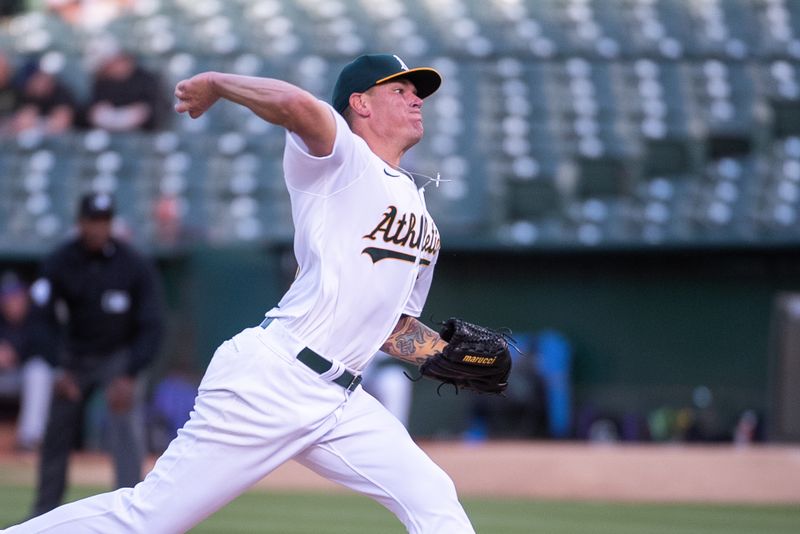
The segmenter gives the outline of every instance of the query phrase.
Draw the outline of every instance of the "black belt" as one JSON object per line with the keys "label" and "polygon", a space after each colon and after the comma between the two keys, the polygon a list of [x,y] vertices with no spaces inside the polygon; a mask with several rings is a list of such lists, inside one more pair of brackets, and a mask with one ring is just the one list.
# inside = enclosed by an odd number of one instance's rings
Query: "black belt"
{"label": "black belt", "polygon": [[[333,364],[329,361],[312,350],[306,347],[296,356],[298,360],[317,373],[321,375],[329,371],[333,368]],[[362,382],[362,375],[356,375],[344,369],[344,373],[332,381],[345,389],[346,391],[351,392]],[[272,322],[273,318],[268,317],[261,322],[260,327],[265,328]]]}

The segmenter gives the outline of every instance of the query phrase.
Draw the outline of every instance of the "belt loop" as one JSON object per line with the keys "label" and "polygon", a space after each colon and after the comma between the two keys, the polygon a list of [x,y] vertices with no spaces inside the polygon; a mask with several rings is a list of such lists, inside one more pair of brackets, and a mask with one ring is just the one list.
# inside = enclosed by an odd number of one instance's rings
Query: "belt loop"
{"label": "belt loop", "polygon": [[346,369],[342,363],[338,361],[331,361],[326,359],[326,361],[329,361],[331,365],[330,369],[322,373],[320,373],[320,377],[327,381],[335,381],[345,373]]}

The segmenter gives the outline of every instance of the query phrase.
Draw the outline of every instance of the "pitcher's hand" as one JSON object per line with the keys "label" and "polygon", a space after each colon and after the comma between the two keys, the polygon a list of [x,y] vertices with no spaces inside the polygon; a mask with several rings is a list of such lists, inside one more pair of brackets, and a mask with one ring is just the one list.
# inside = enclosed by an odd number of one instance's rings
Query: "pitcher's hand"
{"label": "pitcher's hand", "polygon": [[213,72],[205,72],[179,82],[176,86],[174,94],[178,101],[175,107],[176,112],[181,113],[188,112],[191,118],[198,118],[210,108],[219,98],[214,89],[212,82]]}

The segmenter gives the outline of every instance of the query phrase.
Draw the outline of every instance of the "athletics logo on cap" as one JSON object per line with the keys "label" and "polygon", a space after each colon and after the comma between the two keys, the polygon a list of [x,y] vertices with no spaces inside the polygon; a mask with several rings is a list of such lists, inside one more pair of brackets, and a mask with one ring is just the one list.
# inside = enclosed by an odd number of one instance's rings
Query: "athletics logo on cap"
{"label": "athletics logo on cap", "polygon": [[393,56],[400,64],[403,71],[408,71],[409,69],[408,67],[400,57],[396,55],[393,55]]}

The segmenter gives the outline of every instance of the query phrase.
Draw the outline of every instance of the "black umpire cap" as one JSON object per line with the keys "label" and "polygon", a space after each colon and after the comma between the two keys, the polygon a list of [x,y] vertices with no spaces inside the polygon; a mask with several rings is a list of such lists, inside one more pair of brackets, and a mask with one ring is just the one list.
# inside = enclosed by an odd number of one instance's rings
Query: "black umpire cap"
{"label": "black umpire cap", "polygon": [[81,198],[79,204],[79,218],[84,219],[111,219],[114,214],[115,207],[112,195],[108,193],[93,193],[85,193]]}

